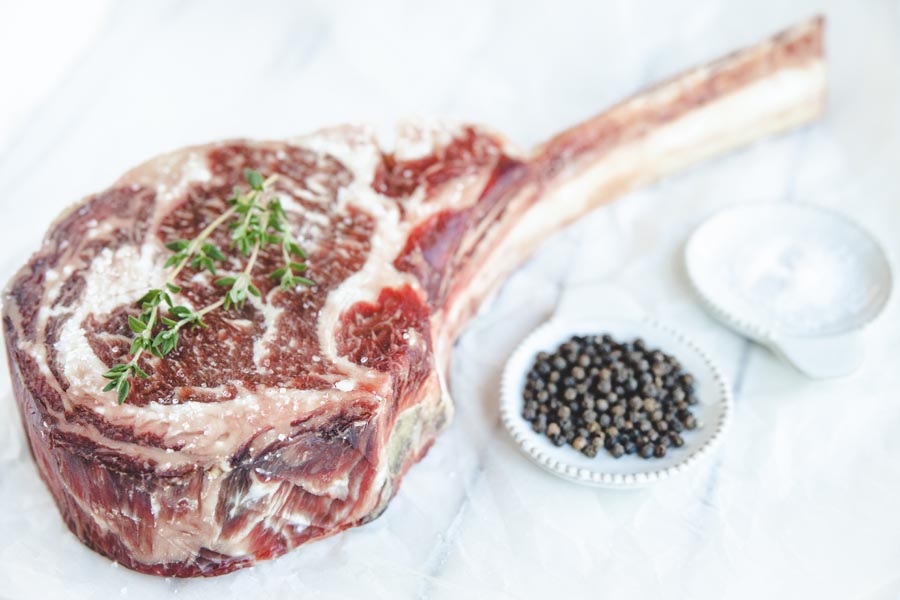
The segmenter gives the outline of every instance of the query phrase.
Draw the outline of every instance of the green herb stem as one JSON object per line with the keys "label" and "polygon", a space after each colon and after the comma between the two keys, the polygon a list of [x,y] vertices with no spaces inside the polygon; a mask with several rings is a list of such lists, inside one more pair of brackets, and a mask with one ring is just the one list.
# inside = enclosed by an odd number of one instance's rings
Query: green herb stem
{"label": "green herb stem", "polygon": [[[251,276],[263,245],[280,243],[285,266],[268,275],[274,279],[279,279],[281,288],[287,290],[302,285],[314,285],[313,281],[294,274],[307,270],[307,264],[293,261],[292,256],[305,261],[306,255],[289,233],[287,216],[278,198],[272,198],[264,208],[259,201],[277,176],[273,175],[264,180],[260,173],[247,169],[244,176],[251,189],[243,195],[236,187],[233,197],[229,199],[230,207],[212,221],[192,241],[178,240],[165,245],[175,253],[166,262],[166,267],[173,267],[161,288],[149,290],[138,302],[142,310],[140,317],[128,316],[128,324],[134,335],[130,350],[131,360],[118,364],[102,375],[109,381],[103,391],[116,390],[119,404],[124,402],[130,391],[132,377],[150,377],[140,368],[139,361],[146,350],[161,359],[178,347],[179,331],[188,325],[206,328],[203,316],[221,307],[228,311],[232,306],[242,308],[249,296],[261,297],[261,291],[253,284]],[[176,305],[171,297],[182,289],[174,282],[187,264],[200,271],[207,270],[215,277],[215,263],[226,258],[214,244],[207,242],[212,233],[236,214],[240,217],[229,225],[232,230],[232,247],[237,247],[241,254],[249,258],[238,276],[228,276],[213,280],[216,285],[230,287],[223,297],[199,310]],[[168,318],[159,311],[164,301],[168,306]],[[154,334],[154,329],[159,322],[166,327]]]}
{"label": "green herb stem", "polygon": [[[213,232],[235,213],[237,206],[232,206],[207,225],[190,244],[186,251],[184,259],[180,261],[170,273],[164,283],[163,288],[168,288],[174,284],[178,276],[190,259]],[[146,340],[151,340],[152,332],[158,317],[160,303],[156,303],[152,308],[144,330],[139,334]],[[136,366],[146,347],[142,345],[133,355],[128,364],[130,366]],[[176,331],[183,326],[179,325]],[[217,303],[220,307],[222,303]]]}
{"label": "green herb stem", "polygon": [[173,284],[183,268],[188,263],[188,259],[193,257],[212,233],[228,219],[236,213],[237,205],[230,207],[215,219],[206,227],[202,231],[195,239],[191,241],[186,253],[185,259],[180,261],[176,268],[171,272],[166,281],[166,284]]}

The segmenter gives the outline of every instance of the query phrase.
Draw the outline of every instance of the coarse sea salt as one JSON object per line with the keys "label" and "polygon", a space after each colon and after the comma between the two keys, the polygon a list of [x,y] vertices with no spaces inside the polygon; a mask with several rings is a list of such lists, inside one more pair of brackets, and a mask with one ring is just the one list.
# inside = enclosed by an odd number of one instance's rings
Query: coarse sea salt
{"label": "coarse sea salt", "polygon": [[341,391],[346,392],[352,391],[355,387],[355,383],[353,380],[345,379],[341,380],[334,384],[335,388]]}

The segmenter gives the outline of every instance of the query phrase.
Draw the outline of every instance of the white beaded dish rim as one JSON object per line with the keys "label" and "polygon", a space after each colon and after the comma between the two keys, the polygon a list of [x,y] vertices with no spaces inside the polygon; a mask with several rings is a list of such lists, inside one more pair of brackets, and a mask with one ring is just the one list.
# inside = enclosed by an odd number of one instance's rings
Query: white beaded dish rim
{"label": "white beaded dish rim", "polygon": [[[683,258],[690,285],[694,292],[706,309],[719,319],[741,333],[767,345],[776,343],[779,337],[775,328],[763,324],[755,319],[740,315],[724,308],[709,295],[700,285],[699,278],[690,259],[691,249],[705,227],[718,218],[728,213],[744,210],[750,210],[767,206],[754,203],[743,203],[720,210],[708,217],[694,229],[684,246]],[[890,277],[887,295],[878,311],[860,322],[856,330],[862,330],[866,328],[881,315],[893,299],[894,293],[893,279],[894,265],[890,255],[878,238],[853,218],[837,210],[807,202],[793,202],[795,203],[769,205],[777,208],[784,206],[817,212],[836,218],[869,240],[878,251],[885,262]]]}
{"label": "white beaded dish rim", "polygon": [[[504,368],[501,384],[500,416],[503,424],[521,451],[540,467],[569,481],[582,484],[621,489],[640,487],[666,479],[689,468],[711,452],[720,442],[730,420],[732,396],[729,384],[721,371],[704,350],[685,334],[654,319],[594,318],[568,320],[564,317],[555,316],[527,336],[509,358]],[[521,405],[521,384],[526,371],[514,371],[513,367],[518,364],[528,368],[534,355],[541,350],[552,352],[553,348],[542,348],[537,342],[550,330],[567,331],[566,336],[600,334],[605,331],[588,331],[601,322],[620,324],[630,323],[642,327],[654,328],[668,335],[694,353],[703,363],[718,388],[709,392],[713,404],[721,404],[717,423],[705,423],[704,427],[714,428],[711,434],[699,445],[686,441],[684,448],[689,453],[670,466],[653,470],[625,473],[611,473],[602,469],[603,459],[599,459],[597,468],[586,468],[567,463],[549,454],[543,447],[550,443],[545,435],[534,432],[516,408]],[[578,453],[567,445],[561,447]],[[665,353],[672,349],[661,348]]]}

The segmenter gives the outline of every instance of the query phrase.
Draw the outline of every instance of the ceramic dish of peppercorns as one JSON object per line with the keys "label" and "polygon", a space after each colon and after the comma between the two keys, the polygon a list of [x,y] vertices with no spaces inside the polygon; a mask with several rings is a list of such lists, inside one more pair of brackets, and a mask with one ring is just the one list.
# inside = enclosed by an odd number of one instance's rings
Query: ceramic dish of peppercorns
{"label": "ceramic dish of peppercorns", "polygon": [[505,426],[522,451],[537,464],[555,474],[575,482],[612,488],[635,487],[662,480],[691,466],[714,447],[724,431],[731,403],[729,385],[706,353],[684,335],[651,320],[584,319],[571,321],[556,317],[532,333],[514,352],[504,370],[501,394],[501,416]]}

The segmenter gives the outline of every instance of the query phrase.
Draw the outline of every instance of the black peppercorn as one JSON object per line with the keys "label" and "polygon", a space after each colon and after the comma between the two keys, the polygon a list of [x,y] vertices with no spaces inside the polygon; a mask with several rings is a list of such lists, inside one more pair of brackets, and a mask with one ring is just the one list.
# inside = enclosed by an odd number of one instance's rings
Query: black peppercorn
{"label": "black peppercorn", "polygon": [[694,392],[695,380],[689,373],[685,373],[677,360],[659,350],[648,349],[644,340],[638,339],[617,343],[609,334],[572,337],[553,352],[539,352],[523,385],[521,414],[538,434],[546,435],[557,447],[569,443],[586,456],[595,457],[603,446],[615,458],[628,454],[636,454],[643,458],[664,456],[669,447],[678,448],[685,443],[680,434],[700,426],[689,408],[698,402]]}

